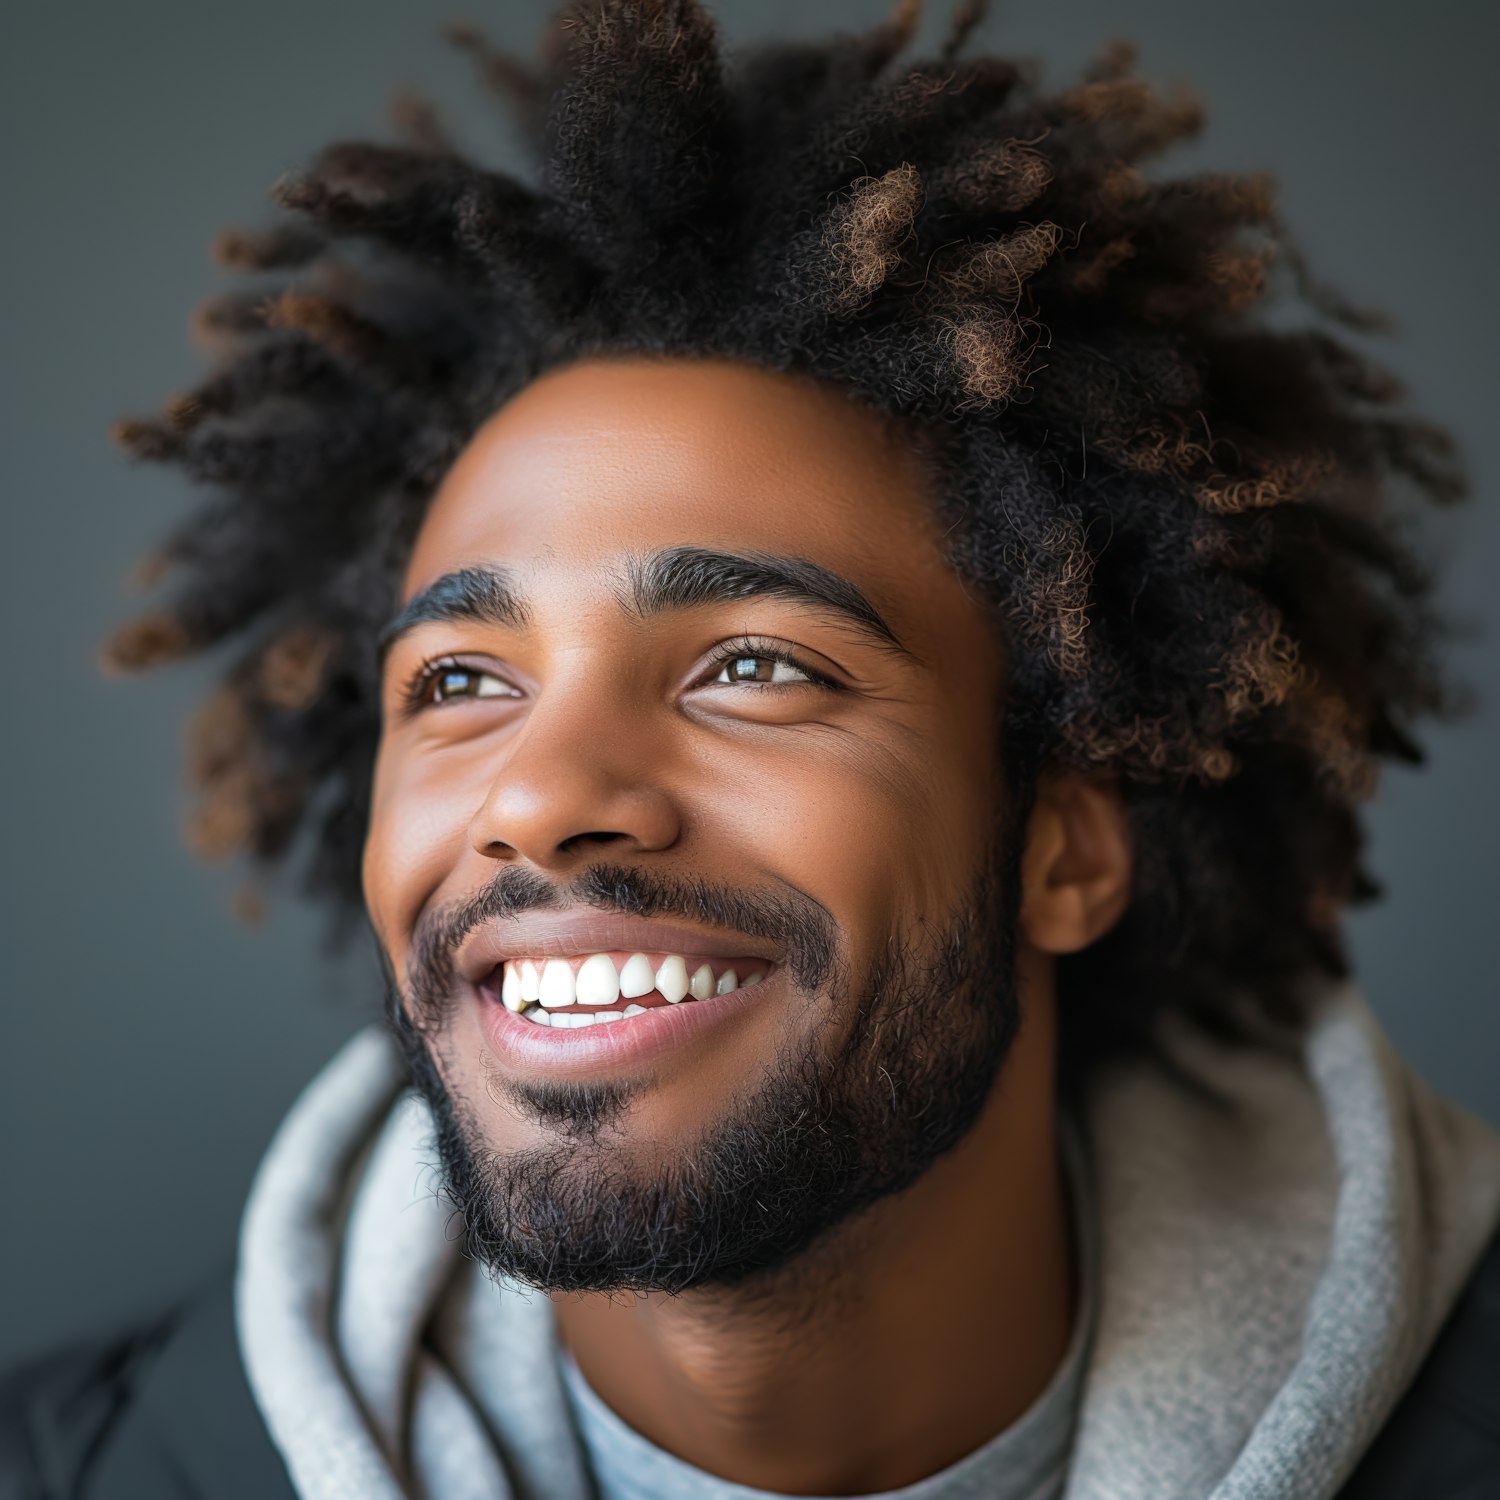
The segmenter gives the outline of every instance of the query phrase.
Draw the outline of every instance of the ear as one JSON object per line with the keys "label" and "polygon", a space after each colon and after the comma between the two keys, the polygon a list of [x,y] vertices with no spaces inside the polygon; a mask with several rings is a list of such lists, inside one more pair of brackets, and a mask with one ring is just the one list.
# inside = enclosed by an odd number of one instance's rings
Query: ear
{"label": "ear", "polygon": [[1053,954],[1073,952],[1088,946],[1112,927],[1127,907],[1132,888],[1133,849],[1129,824],[1117,779],[1070,772],[1042,774],[1029,821],[1022,862],[1021,933],[1034,948]]}

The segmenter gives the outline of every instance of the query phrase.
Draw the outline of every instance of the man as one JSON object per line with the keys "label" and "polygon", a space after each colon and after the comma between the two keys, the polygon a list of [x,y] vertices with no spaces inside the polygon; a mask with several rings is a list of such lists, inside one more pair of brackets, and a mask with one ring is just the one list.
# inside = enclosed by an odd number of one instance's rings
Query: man
{"label": "man", "polygon": [[900,63],[915,7],[863,36],[721,58],[710,19],[689,0],[603,0],[566,11],[532,70],[464,35],[538,149],[535,186],[490,173],[454,150],[427,109],[406,107],[407,146],[337,145],[279,192],[296,219],[224,241],[231,264],[284,277],[207,310],[223,356],[200,388],[120,435],[215,487],[162,553],[169,600],[112,642],[122,668],[240,643],[196,740],[199,844],[271,865],[304,840],[310,888],[368,915],[390,978],[386,1028],[359,1033],[306,1090],[269,1149],[246,1207],[233,1283],[186,1301],[150,1330],[13,1376],[1,1449],[24,1495],[687,1497],[1461,1497],[1500,1492],[1500,1140],[1402,1067],[1352,984],[1339,933],[1343,906],[1379,893],[1360,865],[1360,818],[1381,756],[1418,761],[1411,723],[1448,706],[1422,572],[1397,538],[1399,481],[1440,500],[1458,492],[1439,440],[1328,326],[1358,317],[1298,274],[1307,326],[1271,328],[1263,298],[1274,257],[1298,268],[1262,180],[1146,178],[1140,164],[1198,126],[1191,102],[1159,99],[1112,53],[1078,86],[1050,95],[1007,59],[960,57],[981,7],[961,6],[941,58]]}

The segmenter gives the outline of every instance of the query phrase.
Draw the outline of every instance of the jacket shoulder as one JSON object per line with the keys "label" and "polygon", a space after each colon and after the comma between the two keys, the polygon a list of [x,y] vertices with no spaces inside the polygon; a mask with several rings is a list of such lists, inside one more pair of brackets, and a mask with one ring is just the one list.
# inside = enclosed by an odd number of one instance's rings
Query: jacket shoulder
{"label": "jacket shoulder", "polygon": [[1500,1495],[1500,1238],[1498,1234],[1491,1242],[1417,1376],[1340,1495],[1340,1500],[1489,1500]]}
{"label": "jacket shoulder", "polygon": [[241,1368],[232,1309],[232,1268],[226,1265],[204,1286],[149,1323],[94,1344],[65,1349],[33,1361],[0,1378],[0,1498],[15,1500],[136,1500],[147,1495],[172,1500],[296,1500],[287,1473],[266,1432]]}
{"label": "jacket shoulder", "polygon": [[71,1346],[32,1360],[0,1376],[0,1495],[42,1500],[80,1494],[93,1457],[125,1416],[143,1374],[169,1332],[164,1323],[156,1323],[95,1344]]}

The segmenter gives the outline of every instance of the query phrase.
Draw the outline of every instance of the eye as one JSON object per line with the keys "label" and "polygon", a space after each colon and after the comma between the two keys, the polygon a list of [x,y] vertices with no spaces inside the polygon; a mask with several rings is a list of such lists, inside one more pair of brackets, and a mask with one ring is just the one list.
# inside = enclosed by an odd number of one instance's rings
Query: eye
{"label": "eye", "polygon": [[726,684],[747,683],[789,684],[798,683],[810,683],[815,680],[811,674],[788,659],[766,654],[735,655],[725,661],[713,682]]}
{"label": "eye", "polygon": [[704,686],[729,685],[754,685],[761,689],[799,688],[812,687],[834,690],[840,686],[831,677],[798,659],[798,653],[789,645],[773,639],[745,636],[723,642],[712,652],[707,675],[699,679]]}
{"label": "eye", "polygon": [[496,673],[455,661],[441,661],[427,665],[413,683],[410,698],[414,707],[435,705],[459,699],[510,698],[523,696],[515,686]]}

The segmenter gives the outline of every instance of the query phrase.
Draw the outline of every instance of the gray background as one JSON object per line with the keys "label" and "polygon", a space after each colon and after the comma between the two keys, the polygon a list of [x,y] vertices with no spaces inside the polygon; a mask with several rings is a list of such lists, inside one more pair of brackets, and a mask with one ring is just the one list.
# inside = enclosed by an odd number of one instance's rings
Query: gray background
{"label": "gray background", "polygon": [[[0,1359],[121,1319],[169,1295],[228,1251],[253,1164],[297,1089],[375,1001],[369,955],[322,958],[316,916],[284,900],[259,931],[231,917],[232,872],[199,868],[177,841],[181,721],[207,679],[196,667],[124,684],[101,681],[92,666],[96,641],[131,607],[124,577],[184,503],[185,487],[161,470],[127,467],[104,437],[113,417],[148,411],[199,368],[185,332],[189,307],[217,283],[205,247],[222,224],[255,220],[268,184],[331,136],[375,129],[392,88],[413,81],[448,99],[473,138],[492,128],[463,67],[433,36],[439,8],[413,0],[261,0],[243,6],[192,0],[11,0],[0,19],[0,107],[4,112],[0,261],[4,694],[0,987],[7,1018],[0,1070]],[[1487,586],[1500,559],[1490,405],[1494,397],[1497,110],[1493,79],[1500,9],[1484,3],[1371,3],[1013,0],[985,31],[987,45],[1044,56],[1055,78],[1116,33],[1139,39],[1147,76],[1195,82],[1212,108],[1209,134],[1179,162],[1273,169],[1288,213],[1325,276],[1397,315],[1401,334],[1387,349],[1426,410],[1454,426],[1472,459],[1477,498],[1432,534],[1447,562],[1450,604],[1484,629],[1457,659],[1486,702],[1478,720],[1425,737],[1432,756],[1425,772],[1390,772],[1371,816],[1371,864],[1389,896],[1352,923],[1363,985],[1400,1045],[1433,1082],[1500,1123],[1493,967],[1497,859],[1497,602]],[[731,39],[873,21],[877,4],[723,0],[717,8]],[[545,9],[539,0],[470,1],[499,41],[527,46]]]}

